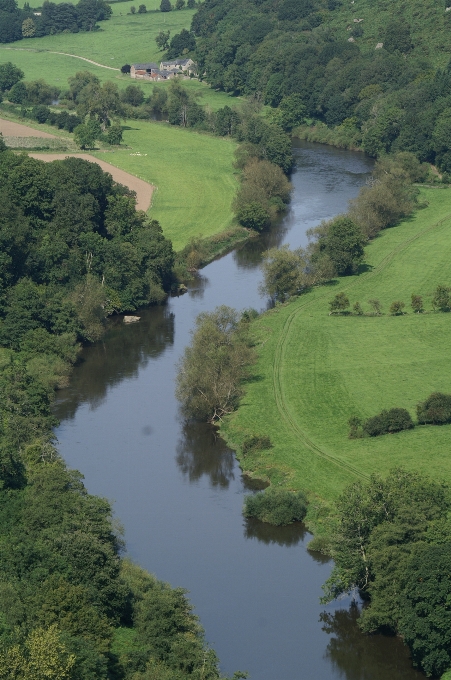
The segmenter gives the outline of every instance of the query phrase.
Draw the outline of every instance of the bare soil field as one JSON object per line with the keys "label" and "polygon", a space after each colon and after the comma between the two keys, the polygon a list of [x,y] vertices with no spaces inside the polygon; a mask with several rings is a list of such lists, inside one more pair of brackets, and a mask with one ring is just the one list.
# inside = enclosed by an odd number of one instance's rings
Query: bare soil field
{"label": "bare soil field", "polygon": [[89,154],[57,154],[35,153],[29,153],[31,157],[48,162],[56,160],[62,160],[69,156],[81,158],[90,162],[97,163],[105,172],[109,172],[115,181],[124,185],[136,192],[137,200],[137,208],[146,211],[150,208],[154,186],[108,163],[98,159]]}
{"label": "bare soil field", "polygon": [[0,119],[0,133],[2,133],[4,137],[23,137],[56,138],[55,135],[17,123],[2,119]]}

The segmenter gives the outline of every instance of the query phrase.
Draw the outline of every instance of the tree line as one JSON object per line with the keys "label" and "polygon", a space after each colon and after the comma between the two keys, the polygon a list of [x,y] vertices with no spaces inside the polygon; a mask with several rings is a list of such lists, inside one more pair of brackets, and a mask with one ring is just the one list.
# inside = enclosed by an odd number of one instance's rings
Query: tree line
{"label": "tree line", "polygon": [[451,667],[451,621],[449,609],[451,590],[449,567],[451,556],[451,529],[449,519],[451,500],[449,486],[419,474],[396,468],[384,479],[374,474],[368,483],[356,482],[348,486],[337,501],[338,520],[330,548],[335,564],[332,574],[325,585],[324,602],[328,602],[342,594],[358,590],[368,603],[359,617],[359,626],[365,633],[388,632],[400,635],[409,648],[413,663],[430,676],[438,677]]}
{"label": "tree line", "polygon": [[[352,307],[352,312],[348,311],[351,305],[348,297],[345,292],[340,292],[335,295],[333,299],[329,302],[329,314],[365,316],[365,312],[359,301],[355,302]],[[432,307],[434,312],[449,312],[451,308],[451,289],[449,286],[439,285],[432,294]],[[411,307],[413,312],[417,314],[421,314],[425,312],[423,300],[423,296],[416,294],[411,294]],[[401,316],[406,314],[404,301],[400,300],[394,300],[389,307],[389,314],[393,316]],[[367,301],[371,309],[370,315],[375,316],[382,316],[382,305],[379,299],[374,298]]]}
{"label": "tree line", "polygon": [[65,2],[58,4],[45,0],[38,12],[34,12],[27,1],[22,8],[19,8],[16,0],[0,0],[0,43],[8,43],[27,38],[41,37],[47,35],[51,35],[65,31],[76,33],[80,31],[92,31],[98,29],[97,22],[109,19],[112,13],[111,7],[103,0],[81,0],[76,4]]}
{"label": "tree line", "polygon": [[[364,436],[375,436],[407,430],[415,428],[415,424],[411,416],[407,410],[403,408],[391,408],[367,419],[363,420],[357,416],[353,416],[349,419],[348,423],[350,427],[349,438],[353,439],[360,438]],[[422,425],[426,424],[437,425],[449,424],[451,421],[451,395],[438,392],[434,392],[423,402],[418,403],[416,409],[418,424]]]}

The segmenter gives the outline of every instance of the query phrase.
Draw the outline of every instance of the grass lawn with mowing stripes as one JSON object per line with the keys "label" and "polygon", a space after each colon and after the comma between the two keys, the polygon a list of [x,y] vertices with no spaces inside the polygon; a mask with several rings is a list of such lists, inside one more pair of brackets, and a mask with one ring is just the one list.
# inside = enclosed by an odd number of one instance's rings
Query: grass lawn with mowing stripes
{"label": "grass lawn with mowing stripes", "polygon": [[[231,443],[238,445],[250,434],[269,435],[275,447],[242,460],[243,468],[295,488],[306,488],[326,499],[333,499],[347,483],[375,472],[385,474],[392,466],[401,465],[451,482],[450,427],[422,426],[408,432],[349,441],[347,421],[352,414],[365,418],[392,407],[406,407],[415,418],[415,405],[434,391],[451,392],[451,315],[431,311],[432,290],[439,284],[451,285],[451,189],[424,189],[421,196],[430,204],[398,226],[385,231],[366,248],[367,271],[359,276],[338,279],[334,285],[319,288],[265,314],[253,324],[259,343],[259,359],[239,409],[221,429]],[[328,302],[338,291],[345,291],[352,304],[358,300],[369,314],[368,300],[375,297],[382,302],[384,316],[329,316]],[[423,295],[427,314],[414,314],[409,305],[411,293]],[[406,302],[406,316],[393,317],[388,315],[389,306],[395,299]]]}

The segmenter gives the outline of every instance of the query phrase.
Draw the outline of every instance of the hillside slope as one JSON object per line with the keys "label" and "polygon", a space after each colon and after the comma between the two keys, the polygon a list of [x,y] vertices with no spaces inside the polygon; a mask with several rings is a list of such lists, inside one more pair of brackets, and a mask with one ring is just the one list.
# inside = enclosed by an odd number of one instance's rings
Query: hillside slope
{"label": "hillside slope", "polygon": [[392,151],[402,150],[414,152],[421,160],[437,163],[446,172],[451,172],[451,139],[449,134],[451,115],[451,77],[448,68],[451,52],[449,37],[451,17],[444,4],[431,0],[406,2],[382,0],[356,0],[352,3],[335,0],[269,0],[262,2],[246,0],[206,0],[193,18],[192,29],[197,37],[197,58],[201,70],[212,87],[239,94],[253,94],[275,109],[270,115],[286,129],[292,129],[302,117],[309,124],[320,122],[335,129],[342,146],[361,147],[373,156]]}

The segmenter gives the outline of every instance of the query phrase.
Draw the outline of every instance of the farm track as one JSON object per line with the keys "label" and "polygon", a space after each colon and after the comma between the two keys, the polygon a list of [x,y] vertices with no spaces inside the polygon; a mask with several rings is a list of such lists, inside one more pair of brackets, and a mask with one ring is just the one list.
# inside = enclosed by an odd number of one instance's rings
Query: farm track
{"label": "farm track", "polygon": [[13,50],[17,51],[36,52],[45,52],[50,54],[54,54],[76,58],[80,59],[87,62],[97,66],[103,68],[116,71],[120,71],[120,69],[115,67],[108,66],[94,61],[90,59],[77,55],[62,52],[47,50],[39,50],[28,48],[18,48],[6,47],[5,49]]}
{"label": "farm track", "polygon": [[[298,423],[295,416],[289,408],[288,400],[284,394],[282,374],[287,342],[293,322],[298,315],[314,303],[326,297],[328,293],[324,294],[301,305],[289,315],[285,322],[276,348],[273,365],[273,388],[276,404],[280,414],[288,426],[298,437],[304,445],[314,453],[344,470],[362,479],[369,480],[369,476],[350,464],[324,450],[312,441]],[[438,227],[451,218],[451,213],[404,241],[386,255],[376,267],[361,278],[356,279],[343,289],[343,292],[353,288],[363,281],[365,282],[381,273],[393,260],[398,254],[416,240]]]}

